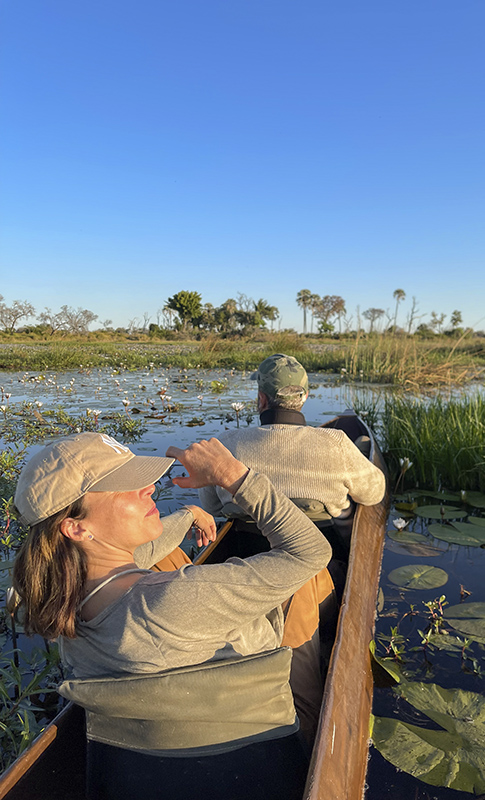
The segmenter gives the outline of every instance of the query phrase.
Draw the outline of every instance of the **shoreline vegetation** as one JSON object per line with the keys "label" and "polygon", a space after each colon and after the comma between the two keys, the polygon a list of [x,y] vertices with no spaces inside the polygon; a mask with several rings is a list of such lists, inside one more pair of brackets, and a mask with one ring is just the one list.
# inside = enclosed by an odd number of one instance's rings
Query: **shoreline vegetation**
{"label": "shoreline vegetation", "polygon": [[0,370],[9,372],[87,369],[105,366],[122,371],[156,367],[188,369],[220,369],[253,370],[266,357],[275,352],[284,352],[297,358],[309,372],[338,374],[348,380],[377,384],[389,384],[415,392],[426,387],[463,384],[483,379],[485,372],[485,339],[470,332],[455,338],[444,335],[426,338],[388,333],[347,337],[312,336],[289,332],[273,333],[266,331],[250,337],[225,338],[220,334],[208,334],[198,339],[174,333],[170,341],[145,334],[126,336],[105,332],[88,333],[82,336],[68,335],[47,341],[20,333],[0,335]]}

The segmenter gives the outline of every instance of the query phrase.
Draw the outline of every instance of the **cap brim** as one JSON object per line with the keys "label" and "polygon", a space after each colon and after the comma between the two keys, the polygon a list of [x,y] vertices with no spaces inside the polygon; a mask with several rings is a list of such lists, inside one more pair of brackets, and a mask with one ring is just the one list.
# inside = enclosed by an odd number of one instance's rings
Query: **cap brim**
{"label": "cap brim", "polygon": [[154,483],[162,477],[172,465],[175,459],[165,457],[135,456],[127,462],[106,476],[89,488],[89,491],[97,492],[112,491],[122,492],[125,491],[134,491]]}
{"label": "cap brim", "polygon": [[257,380],[259,372],[257,371],[256,371],[252,373],[251,374],[249,377],[250,380]]}

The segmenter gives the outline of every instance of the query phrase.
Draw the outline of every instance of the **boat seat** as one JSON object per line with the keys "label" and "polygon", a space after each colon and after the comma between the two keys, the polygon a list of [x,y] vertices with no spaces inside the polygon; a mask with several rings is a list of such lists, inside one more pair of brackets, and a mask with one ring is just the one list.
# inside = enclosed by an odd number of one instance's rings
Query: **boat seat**
{"label": "boat seat", "polygon": [[287,736],[297,731],[299,726],[289,682],[291,662],[291,647],[282,648],[248,656],[211,662],[149,674],[136,674],[124,676],[66,680],[57,688],[61,695],[86,709],[88,740],[155,755],[199,755],[222,753],[255,742]]}

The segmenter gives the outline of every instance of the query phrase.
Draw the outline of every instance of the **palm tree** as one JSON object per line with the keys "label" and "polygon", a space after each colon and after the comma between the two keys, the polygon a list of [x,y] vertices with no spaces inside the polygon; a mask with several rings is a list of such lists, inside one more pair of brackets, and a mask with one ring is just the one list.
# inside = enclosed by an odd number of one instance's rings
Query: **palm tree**
{"label": "palm tree", "polygon": [[298,292],[296,300],[298,306],[303,309],[303,333],[306,334],[307,332],[307,309],[311,306],[312,300],[312,295],[309,289],[303,289]]}
{"label": "palm tree", "polygon": [[406,295],[404,290],[400,289],[396,289],[393,293],[393,296],[396,300],[396,305],[394,319],[394,332],[396,332],[397,326],[398,307],[400,302],[405,299]]}

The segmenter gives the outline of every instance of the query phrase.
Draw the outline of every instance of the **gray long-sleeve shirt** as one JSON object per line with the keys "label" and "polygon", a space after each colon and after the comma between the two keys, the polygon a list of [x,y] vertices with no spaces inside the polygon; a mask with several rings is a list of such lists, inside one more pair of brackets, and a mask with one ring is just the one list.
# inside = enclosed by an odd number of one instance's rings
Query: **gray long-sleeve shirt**
{"label": "gray long-sleeve shirt", "polygon": [[[327,564],[331,556],[331,548],[321,532],[295,505],[275,489],[266,477],[250,470],[234,500],[253,518],[269,541],[272,549],[247,559],[232,558],[223,564],[203,565],[187,565],[175,572],[147,572],[122,596],[90,621],[79,621],[77,639],[60,639],[61,658],[77,677],[82,678],[130,673],[146,673],[263,651],[279,646],[282,637],[283,621],[280,604]],[[191,511],[182,510],[166,520],[164,532],[159,539],[137,549],[134,560],[144,569],[159,560],[180,542],[192,520]]]}

